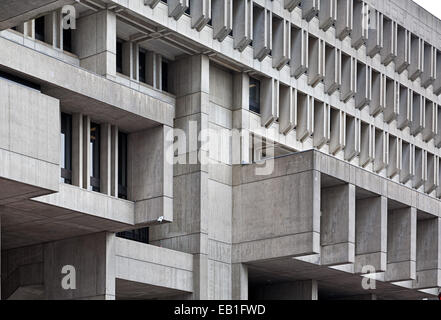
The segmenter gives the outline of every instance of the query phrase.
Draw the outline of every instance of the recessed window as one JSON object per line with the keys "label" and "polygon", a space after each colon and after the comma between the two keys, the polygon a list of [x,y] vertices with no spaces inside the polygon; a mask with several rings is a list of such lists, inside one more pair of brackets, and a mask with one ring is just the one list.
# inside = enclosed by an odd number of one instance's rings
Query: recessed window
{"label": "recessed window", "polygon": [[164,60],[164,58],[163,57],[162,64],[162,91],[169,92],[168,79],[168,61]]}
{"label": "recessed window", "polygon": [[68,52],[73,53],[72,46],[72,29],[63,29],[63,50]]}
{"label": "recessed window", "polygon": [[145,83],[146,83],[146,53],[145,51],[141,49],[139,52],[139,81]]}
{"label": "recessed window", "polygon": [[260,114],[260,81],[254,78],[250,77],[249,92],[249,110],[256,113]]}
{"label": "recessed window", "polygon": [[140,229],[128,231],[117,233],[117,237],[118,237],[138,242],[148,244],[149,242],[149,228],[144,228]]}
{"label": "recessed window", "polygon": [[120,132],[118,136],[118,197],[122,199],[127,199],[128,194],[127,191],[127,181],[128,183],[127,176],[127,142],[128,144],[127,134]]}
{"label": "recessed window", "polygon": [[90,180],[91,190],[96,192],[100,192],[100,125],[95,123],[91,123],[90,136],[90,169],[91,175]]}
{"label": "recessed window", "polygon": [[123,73],[123,43],[121,40],[117,40],[116,60],[116,71],[119,73]]}
{"label": "recessed window", "polygon": [[61,171],[61,183],[72,184],[72,116],[65,113],[61,113],[61,157],[60,161]]}
{"label": "recessed window", "polygon": [[45,18],[44,16],[36,19],[35,20],[35,39],[45,42]]}

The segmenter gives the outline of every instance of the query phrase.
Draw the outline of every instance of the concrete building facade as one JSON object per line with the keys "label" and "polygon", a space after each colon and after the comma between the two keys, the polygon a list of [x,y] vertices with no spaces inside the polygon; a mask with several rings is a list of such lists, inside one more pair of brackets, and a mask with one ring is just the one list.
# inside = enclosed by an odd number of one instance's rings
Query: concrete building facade
{"label": "concrete building facade", "polygon": [[175,299],[254,300],[423,299],[437,296],[441,287],[441,52],[440,21],[409,0],[59,0],[0,2],[0,163],[1,299]]}

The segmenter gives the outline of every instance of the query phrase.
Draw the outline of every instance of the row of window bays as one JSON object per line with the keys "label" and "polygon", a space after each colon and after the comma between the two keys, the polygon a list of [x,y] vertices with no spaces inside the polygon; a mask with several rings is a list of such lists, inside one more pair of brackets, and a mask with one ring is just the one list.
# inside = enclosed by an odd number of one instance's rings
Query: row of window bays
{"label": "row of window bays", "polygon": [[[190,15],[195,22],[191,25],[197,28],[196,22],[214,27],[214,37],[221,41],[228,34],[234,38],[236,49],[242,51],[248,46],[253,46],[254,58],[261,61],[268,56],[272,56],[273,67],[280,70],[289,63],[292,76],[298,78],[304,73],[308,74],[308,83],[313,86],[325,80],[325,75],[329,73],[325,90],[333,92],[336,85],[331,79],[345,76],[334,69],[344,62],[339,62],[341,51],[283,18],[273,13],[270,9],[260,6],[252,0],[211,0],[211,6],[203,6],[197,1],[161,1],[169,4],[169,14],[177,19],[183,14]],[[351,36],[351,45],[357,50],[364,45],[367,56],[372,58],[378,54],[381,55],[381,61],[386,67],[394,61],[396,73],[401,74],[407,69],[409,80],[414,81],[420,77],[422,88],[427,89],[431,84],[435,95],[441,94],[441,50],[361,0],[284,0],[284,8],[290,11],[299,6],[302,11],[302,18],[309,22],[317,16],[320,29],[327,31],[333,27],[336,38],[342,41]],[[214,21],[215,17],[223,20],[223,15],[215,15],[214,10],[232,11],[231,29],[224,28],[225,21]],[[160,1],[147,0],[146,3],[153,7]],[[249,23],[248,29],[242,26]],[[344,71],[351,70],[345,67]]]}

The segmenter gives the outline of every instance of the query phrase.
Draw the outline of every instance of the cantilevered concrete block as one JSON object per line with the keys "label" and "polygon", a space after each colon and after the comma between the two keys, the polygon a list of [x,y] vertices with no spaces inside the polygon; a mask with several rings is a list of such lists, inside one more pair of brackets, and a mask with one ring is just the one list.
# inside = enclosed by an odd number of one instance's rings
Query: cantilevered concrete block
{"label": "cantilevered concrete block", "polygon": [[400,74],[409,67],[410,63],[411,53],[411,48],[410,44],[411,40],[411,35],[410,31],[399,25],[397,27],[397,56],[395,59],[395,63],[396,71]]}
{"label": "cantilevered concrete block", "polygon": [[345,144],[344,154],[345,160],[350,161],[354,158],[360,154],[361,148],[361,121],[358,119],[350,116],[346,116],[346,134],[345,138],[346,146]]}
{"label": "cantilevered concrete block", "polygon": [[181,17],[189,7],[189,0],[168,0],[167,5],[168,3],[168,11],[169,17],[173,17],[175,20],[179,20]]}
{"label": "cantilevered concrete block", "polygon": [[272,14],[270,10],[255,5],[253,9],[253,39],[254,57],[260,61],[264,60],[271,52],[272,50],[273,43],[272,39],[273,35],[272,26],[273,26],[272,19]]}
{"label": "cantilevered concrete block", "polygon": [[318,15],[318,14],[320,10],[320,0],[302,0],[301,4],[302,12],[302,18],[309,22],[313,18]]}
{"label": "cantilevered concrete block", "polygon": [[309,42],[309,46],[308,53],[309,57],[308,59],[309,63],[308,76],[308,84],[313,87],[314,87],[318,84],[324,79],[325,75],[325,42],[322,40],[314,37],[310,37]]}
{"label": "cantilevered concrete block", "polygon": [[361,110],[365,107],[369,105],[372,99],[372,90],[371,92],[372,84],[372,68],[363,63],[357,63],[357,91],[355,95],[355,107]]}
{"label": "cantilevered concrete block", "polygon": [[262,126],[268,127],[275,121],[279,118],[279,82],[273,78],[264,78],[261,82],[261,90],[260,94],[261,106],[261,116]]}
{"label": "cantilevered concrete block", "polygon": [[388,123],[395,121],[399,113],[400,100],[400,89],[399,82],[393,80],[389,78],[386,78],[386,95],[385,100],[386,98],[384,113],[384,120]]}
{"label": "cantilevered concrete block", "polygon": [[436,55],[437,51],[435,47],[425,42],[424,45],[424,70],[422,74],[421,75],[421,86],[425,88],[430,87],[428,86],[432,85],[435,80],[436,76]]}
{"label": "cantilevered concrete block", "polygon": [[291,12],[292,11],[298,6],[301,4],[302,0],[283,0],[284,2],[284,8],[289,11]]}
{"label": "cantilevered concrete block", "polygon": [[409,79],[413,81],[417,79],[421,74],[424,70],[424,40],[413,34],[411,36],[411,54],[410,65],[408,69],[409,71]]}
{"label": "cantilevered concrete block", "polygon": [[321,210],[322,214],[321,219],[321,244],[322,248],[321,253],[321,263],[325,266],[333,266],[354,263],[355,259],[355,185],[346,184],[348,185],[338,186],[322,189]]}
{"label": "cantilevered concrete block", "polygon": [[401,160],[400,146],[399,139],[396,137],[389,134],[387,134],[388,143],[387,148],[388,146],[388,154],[387,177],[389,178],[393,178],[398,174],[400,173],[402,167]]}
{"label": "cantilevered concrete block", "polygon": [[329,141],[330,137],[330,106],[323,102],[316,100],[314,104],[314,137],[313,135],[314,143],[314,147],[319,149]]}
{"label": "cantilevered concrete block", "polygon": [[383,14],[375,9],[370,9],[374,11],[371,15],[374,17],[374,21],[370,21],[371,25],[368,32],[367,48],[367,55],[373,58],[377,54],[382,50],[384,44],[383,29]]}
{"label": "cantilevered concrete block", "polygon": [[291,75],[298,79],[302,75],[307,72],[309,65],[309,56],[308,52],[309,44],[309,36],[307,30],[300,29],[293,27],[291,34],[291,48],[292,52],[291,55],[292,59],[290,64],[291,68]]}
{"label": "cantilevered concrete block", "polygon": [[213,16],[212,15],[213,34],[213,38],[221,42],[229,35],[233,28],[233,7],[232,0],[212,0]]}
{"label": "cantilevered concrete block", "polygon": [[423,141],[428,142],[435,136],[438,130],[437,131],[438,123],[438,105],[432,101],[426,99],[425,104],[424,128],[422,131],[422,135]]}
{"label": "cantilevered concrete block", "polygon": [[399,111],[397,119],[397,128],[401,130],[409,126],[412,121],[412,107],[413,103],[412,98],[412,93],[411,89],[409,89],[401,85],[400,84]]}
{"label": "cantilevered concrete block", "polygon": [[356,59],[350,56],[343,54],[342,53],[341,72],[342,82],[340,90],[340,100],[346,102],[353,97],[356,93],[357,69],[356,63]]}
{"label": "cantilevered concrete block", "polygon": [[298,93],[297,104],[297,113],[298,119],[297,128],[296,133],[297,131],[297,141],[303,141],[312,135],[314,131],[314,101],[315,101],[313,97],[302,93]]}
{"label": "cantilevered concrete block", "polygon": [[362,122],[361,124],[360,139],[361,141],[360,146],[360,150],[359,163],[361,167],[365,167],[369,164],[374,161],[375,157],[375,126]]}
{"label": "cantilevered concrete block", "polygon": [[421,289],[436,288],[441,287],[441,257],[440,259],[441,243],[440,231],[441,227],[441,219],[437,217],[427,219],[419,218],[417,222],[417,254],[416,263],[417,277],[413,285],[414,288]]}
{"label": "cantilevered concrete block", "polygon": [[360,199],[356,201],[355,218],[356,222],[355,231],[355,273],[362,273],[365,266],[373,266],[377,272],[382,272],[386,271],[387,259],[387,220],[388,216],[387,207],[387,198],[383,197],[372,197],[374,198]]}
{"label": "cantilevered concrete block", "polygon": [[149,6],[153,9],[155,8],[160,1],[161,0],[144,0],[144,5]]}
{"label": "cantilevered concrete block", "polygon": [[319,23],[320,28],[326,31],[331,27],[334,26],[337,20],[337,0],[325,0],[327,1],[322,1],[320,2]]}
{"label": "cantilevered concrete block", "polygon": [[337,0],[337,19],[335,28],[336,30],[336,37],[341,41],[345,39],[352,32],[354,23],[353,22],[353,10],[354,4],[353,0]]}
{"label": "cantilevered concrete block", "polygon": [[355,22],[353,25],[353,29],[351,35],[351,42],[353,47],[358,50],[361,46],[365,44],[368,38],[369,24],[369,5],[361,1],[355,0],[353,10],[353,19]]}
{"label": "cantilevered concrete block", "polygon": [[253,0],[233,0],[233,28],[234,48],[240,51],[242,51],[252,42],[253,38]]}
{"label": "cantilevered concrete block", "polygon": [[344,149],[346,142],[346,116],[343,111],[331,108],[330,113],[330,132],[329,151],[331,154],[335,154]]}
{"label": "cantilevered concrete block", "polygon": [[194,1],[190,1],[190,12],[192,23],[192,28],[194,28],[199,31],[201,31],[207,24],[211,19],[211,0],[198,0]]}
{"label": "cantilevered concrete block", "polygon": [[416,280],[416,249],[417,227],[417,212],[415,208],[404,208],[406,209],[390,210],[388,214],[387,229],[387,268],[385,276],[385,280],[389,282]]}
{"label": "cantilevered concrete block", "polygon": [[401,159],[402,169],[401,169],[399,178],[400,182],[404,184],[408,182],[408,181],[412,179],[415,173],[414,156],[414,149],[412,145],[407,142],[400,140]]}
{"label": "cantilevered concrete block", "polygon": [[287,135],[289,133],[297,126],[297,90],[291,87],[280,85],[279,90],[280,97],[279,102],[280,115],[279,120],[279,129],[280,133]]}
{"label": "cantilevered concrete block", "polygon": [[412,119],[410,128],[410,132],[413,136],[417,136],[423,129],[425,124],[425,109],[426,111],[425,105],[426,101],[424,97],[414,92],[412,92]]}
{"label": "cantilevered concrete block", "polygon": [[383,16],[384,20],[383,21],[383,39],[384,43],[383,47],[380,51],[382,63],[387,66],[396,58],[397,54],[397,23]]}
{"label": "cantilevered concrete block", "polygon": [[332,95],[336,91],[340,89],[341,83],[341,50],[330,46],[326,46],[325,51],[325,76],[324,81],[325,91],[328,95]]}
{"label": "cantilevered concrete block", "polygon": [[388,137],[386,133],[386,132],[379,130],[375,130],[375,143],[374,148],[375,146],[374,155],[374,171],[378,173],[384,169],[388,164]]}
{"label": "cantilevered concrete block", "polygon": [[272,21],[273,23],[272,52],[273,64],[273,68],[280,70],[290,61],[291,57],[291,25],[290,21],[273,17]]}
{"label": "cantilevered concrete block", "polygon": [[438,178],[439,161],[437,157],[431,153],[426,151],[425,150],[425,154],[426,176],[426,180],[424,184],[424,192],[428,194],[432,193],[439,185]]}
{"label": "cantilevered concrete block", "polygon": [[384,110],[385,106],[386,79],[385,75],[382,74],[376,71],[372,71],[372,89],[371,87],[372,95],[372,100],[369,106],[369,111],[371,116],[376,116]]}

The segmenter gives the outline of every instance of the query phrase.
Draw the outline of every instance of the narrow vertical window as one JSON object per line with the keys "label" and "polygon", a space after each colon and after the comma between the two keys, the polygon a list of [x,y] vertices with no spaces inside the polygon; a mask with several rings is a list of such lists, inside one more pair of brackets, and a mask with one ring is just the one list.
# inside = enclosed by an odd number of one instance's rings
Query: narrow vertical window
{"label": "narrow vertical window", "polygon": [[118,197],[122,199],[127,199],[127,185],[128,187],[127,174],[127,134],[120,132],[118,136]]}
{"label": "narrow vertical window", "polygon": [[249,107],[250,111],[260,114],[260,81],[254,78],[250,77],[249,86]]}
{"label": "narrow vertical window", "polygon": [[61,157],[60,161],[61,171],[61,183],[72,184],[72,116],[65,113],[61,113]]}
{"label": "narrow vertical window", "polygon": [[146,53],[144,50],[140,50],[139,53],[139,78],[140,82],[146,83]]}
{"label": "narrow vertical window", "polygon": [[116,61],[117,65],[116,66],[116,71],[119,73],[123,73],[123,43],[121,40],[117,40],[117,44]]}
{"label": "narrow vertical window", "polygon": [[72,29],[63,29],[63,50],[68,52],[73,53],[72,46]]}
{"label": "narrow vertical window", "polygon": [[45,16],[35,19],[35,39],[39,40],[44,42],[45,40]]}
{"label": "narrow vertical window", "polygon": [[90,183],[92,191],[100,192],[100,125],[95,123],[91,123],[90,142],[90,168],[91,176]]}
{"label": "narrow vertical window", "polygon": [[169,92],[168,81],[168,62],[163,59],[162,64],[162,91]]}

